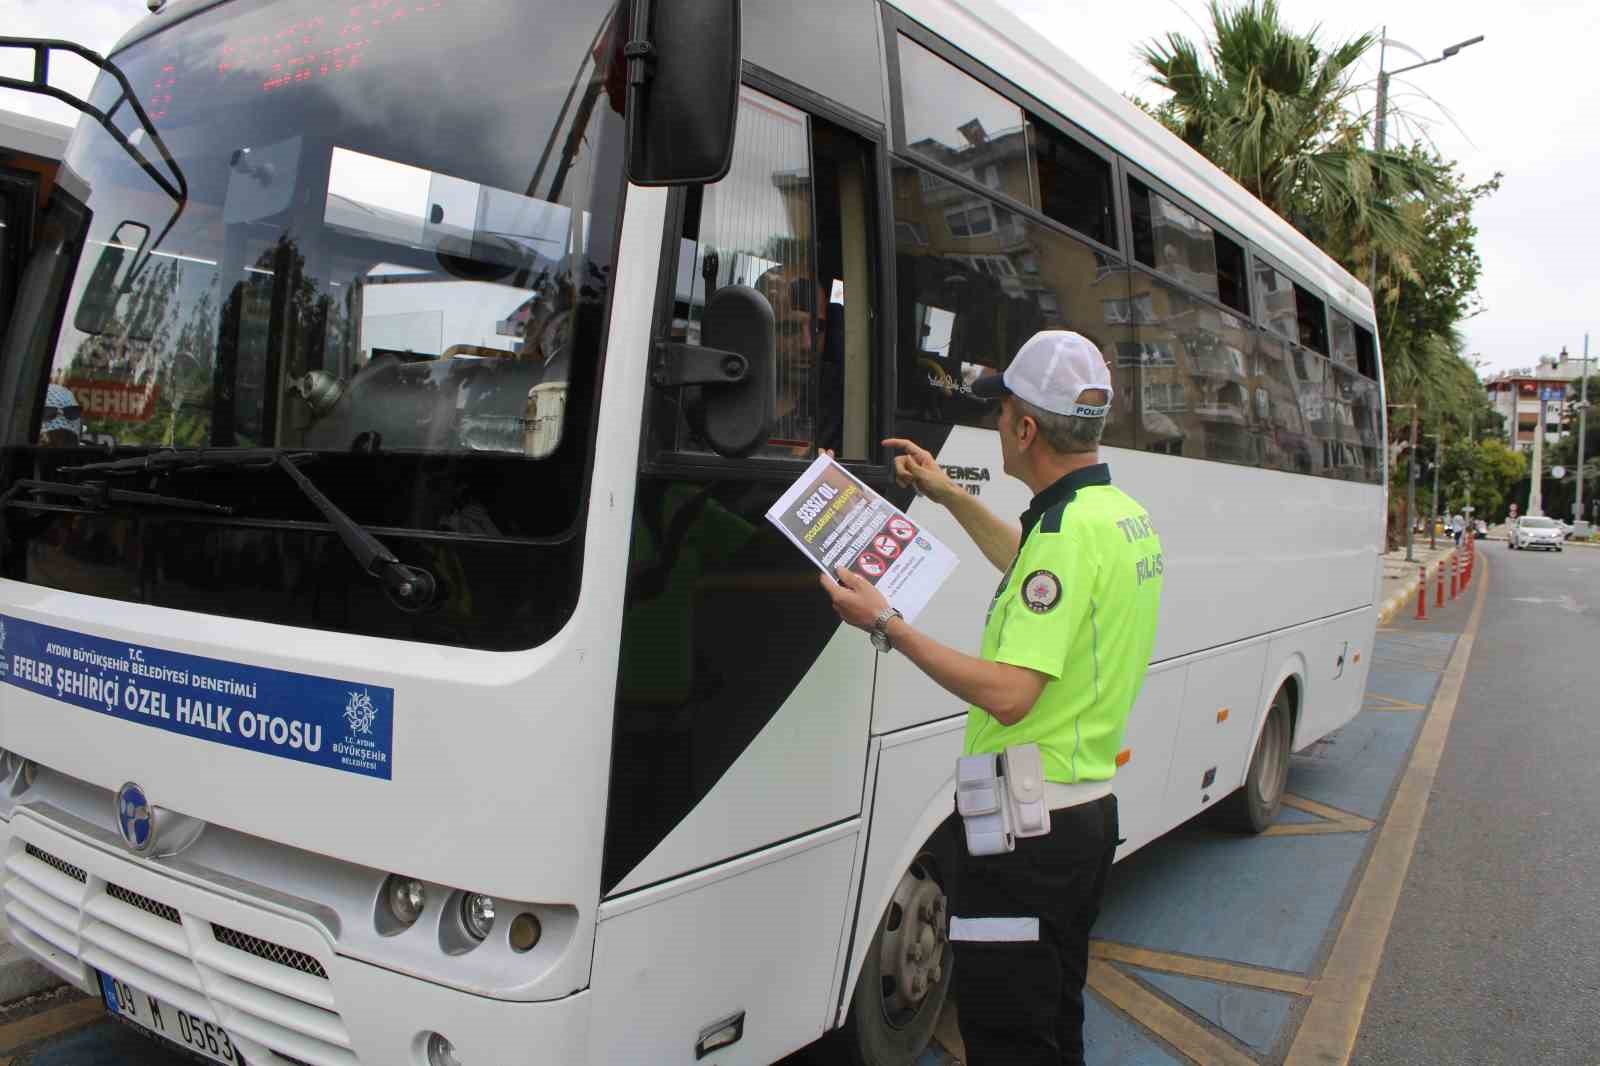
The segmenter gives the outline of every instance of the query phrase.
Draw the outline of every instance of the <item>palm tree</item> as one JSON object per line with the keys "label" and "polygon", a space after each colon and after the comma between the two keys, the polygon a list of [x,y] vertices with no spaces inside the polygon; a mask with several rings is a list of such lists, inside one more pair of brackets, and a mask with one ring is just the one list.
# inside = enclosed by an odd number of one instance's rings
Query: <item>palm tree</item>
{"label": "palm tree", "polygon": [[1377,40],[1370,32],[1327,47],[1318,40],[1319,28],[1301,34],[1281,24],[1277,0],[1248,0],[1232,8],[1210,0],[1211,37],[1200,45],[1175,32],[1137,49],[1151,71],[1150,82],[1172,94],[1155,110],[1183,139],[1316,242],[1364,276],[1374,249],[1384,256],[1389,269],[1407,274],[1409,256],[1419,245],[1418,229],[1406,210],[1407,203],[1434,194],[1434,173],[1411,153],[1374,151],[1365,144],[1366,118],[1355,106],[1354,66]]}

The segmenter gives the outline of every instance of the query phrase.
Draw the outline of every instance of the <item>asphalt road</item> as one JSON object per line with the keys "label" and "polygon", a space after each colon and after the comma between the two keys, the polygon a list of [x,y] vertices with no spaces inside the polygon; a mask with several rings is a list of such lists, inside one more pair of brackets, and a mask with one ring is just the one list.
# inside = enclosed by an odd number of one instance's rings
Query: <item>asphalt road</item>
{"label": "asphalt road", "polygon": [[1574,546],[1561,553],[1510,551],[1503,542],[1481,544],[1489,563],[1486,608],[1435,784],[1352,1060],[1364,1064],[1525,1064],[1591,1066],[1600,1060],[1600,957],[1595,938],[1600,925],[1600,550]]}

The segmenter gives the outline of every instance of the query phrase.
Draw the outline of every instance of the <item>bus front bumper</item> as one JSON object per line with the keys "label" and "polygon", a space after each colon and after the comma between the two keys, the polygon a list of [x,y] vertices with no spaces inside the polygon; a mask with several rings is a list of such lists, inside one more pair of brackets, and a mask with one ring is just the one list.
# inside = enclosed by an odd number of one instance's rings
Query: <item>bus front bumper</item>
{"label": "bus front bumper", "polygon": [[226,1029],[251,1066],[303,1063],[315,1066],[426,1066],[428,1037],[436,1031],[449,1040],[463,1064],[580,1064],[588,1058],[590,996],[585,990],[555,1001],[519,1003],[478,996],[337,955],[327,931],[294,915],[190,883],[176,861],[171,869],[97,846],[20,809],[9,823],[0,823],[0,897],[15,942],[68,982],[98,998],[98,971]]}

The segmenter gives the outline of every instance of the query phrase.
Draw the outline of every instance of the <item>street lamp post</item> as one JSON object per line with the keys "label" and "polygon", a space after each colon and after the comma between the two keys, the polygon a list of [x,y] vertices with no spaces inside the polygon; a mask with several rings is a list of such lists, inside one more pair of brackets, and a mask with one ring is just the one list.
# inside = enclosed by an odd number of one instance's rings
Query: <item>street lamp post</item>
{"label": "street lamp post", "polygon": [[[1377,153],[1384,152],[1386,145],[1386,126],[1389,82],[1392,77],[1441,62],[1452,57],[1462,50],[1484,40],[1483,34],[1447,47],[1438,57],[1413,64],[1394,71],[1384,71],[1383,66],[1388,42],[1386,26],[1380,41],[1380,67],[1377,81],[1374,142]],[[1377,253],[1374,249],[1371,259],[1369,283],[1373,288],[1376,284]]]}
{"label": "street lamp post", "polygon": [[1581,375],[1579,410],[1579,426],[1576,469],[1577,475],[1575,500],[1573,514],[1575,524],[1583,522],[1583,499],[1586,423],[1587,395],[1587,367],[1589,359],[1589,336],[1586,331],[1584,338],[1583,365]]}
{"label": "street lamp post", "polygon": [[1436,447],[1433,473],[1432,502],[1432,509],[1429,523],[1430,541],[1430,550],[1437,549],[1436,538],[1439,510],[1439,473],[1442,462],[1442,425],[1435,430],[1435,437]]}
{"label": "street lamp post", "polygon": [[1410,446],[1407,459],[1408,473],[1408,485],[1406,523],[1406,562],[1415,562],[1413,534],[1416,517],[1415,499],[1416,491],[1416,453],[1418,442],[1417,404],[1411,403],[1385,405],[1390,409],[1409,408],[1411,412]]}

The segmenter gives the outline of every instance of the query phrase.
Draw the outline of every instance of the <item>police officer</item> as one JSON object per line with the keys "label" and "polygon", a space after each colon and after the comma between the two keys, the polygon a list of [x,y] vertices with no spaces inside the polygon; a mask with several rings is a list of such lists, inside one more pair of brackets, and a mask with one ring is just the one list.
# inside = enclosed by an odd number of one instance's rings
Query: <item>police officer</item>
{"label": "police officer", "polygon": [[960,1027],[970,1066],[1058,1066],[1083,1062],[1083,996],[1090,930],[1096,919],[1118,839],[1117,805],[1111,787],[1126,720],[1140,688],[1152,652],[1164,565],[1161,545],[1145,509],[1114,486],[1097,450],[1113,392],[1106,363],[1094,344],[1077,333],[1047,330],[1027,340],[1004,373],[976,381],[974,393],[1001,401],[998,427],[1005,470],[1036,493],[1019,527],[999,518],[949,479],[927,451],[904,439],[884,442],[905,452],[895,459],[897,480],[947,508],[1003,576],[988,610],[979,658],[952,649],[904,622],[872,584],[841,568],[837,583],[822,579],[841,619],[873,633],[875,644],[901,652],[939,685],[969,703],[964,754],[998,753],[1013,745],[1039,745],[1051,814],[1049,834],[1017,839],[1011,852],[974,858],[964,848],[949,891]]}

